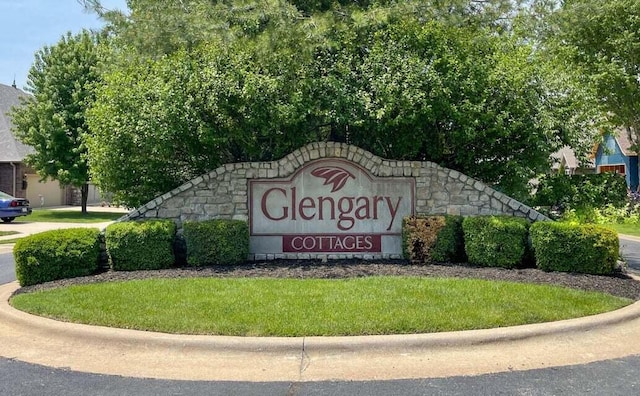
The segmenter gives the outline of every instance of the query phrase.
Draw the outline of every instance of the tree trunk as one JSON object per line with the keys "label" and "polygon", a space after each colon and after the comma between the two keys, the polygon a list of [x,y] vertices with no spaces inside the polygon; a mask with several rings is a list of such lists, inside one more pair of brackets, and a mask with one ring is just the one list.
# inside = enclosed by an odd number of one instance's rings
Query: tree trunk
{"label": "tree trunk", "polygon": [[87,204],[89,187],[88,183],[86,183],[82,185],[81,190],[81,210],[82,214],[87,214]]}

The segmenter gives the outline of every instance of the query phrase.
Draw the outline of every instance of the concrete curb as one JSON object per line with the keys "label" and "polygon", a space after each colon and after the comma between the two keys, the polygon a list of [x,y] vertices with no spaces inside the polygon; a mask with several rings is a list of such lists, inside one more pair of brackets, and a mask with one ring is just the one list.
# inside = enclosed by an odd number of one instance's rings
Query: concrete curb
{"label": "concrete curb", "polygon": [[19,285],[14,282],[0,286],[0,356],[55,367],[66,367],[72,370],[135,377],[202,380],[277,381],[309,381],[334,379],[355,380],[443,377],[454,375],[466,375],[584,363],[640,353],[639,343],[628,341],[640,339],[640,301],[618,310],[593,316],[554,322],[494,329],[426,334],[344,337],[238,337],[177,335],[65,323],[24,313],[11,307],[7,302]]}

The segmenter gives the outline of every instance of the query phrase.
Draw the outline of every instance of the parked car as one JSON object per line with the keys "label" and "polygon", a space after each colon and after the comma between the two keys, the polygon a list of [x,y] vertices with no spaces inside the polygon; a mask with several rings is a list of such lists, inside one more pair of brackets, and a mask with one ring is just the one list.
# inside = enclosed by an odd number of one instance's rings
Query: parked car
{"label": "parked car", "polygon": [[28,215],[32,213],[32,208],[31,208],[28,200],[23,198],[16,198],[10,195],[0,191],[0,218],[3,222],[8,223],[13,221],[16,217],[20,216],[24,216]]}

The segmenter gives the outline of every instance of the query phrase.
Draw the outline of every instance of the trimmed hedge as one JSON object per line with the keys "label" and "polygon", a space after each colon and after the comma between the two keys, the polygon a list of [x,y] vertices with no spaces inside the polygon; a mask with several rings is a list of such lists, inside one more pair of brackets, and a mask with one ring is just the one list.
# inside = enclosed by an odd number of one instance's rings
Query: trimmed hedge
{"label": "trimmed hedge", "polygon": [[523,266],[527,263],[529,250],[528,245],[528,229],[530,224],[528,220],[523,218],[506,216],[481,216],[477,217],[465,217],[462,223],[465,245],[465,250],[470,263],[484,266],[495,267],[513,268]]}
{"label": "trimmed hedge", "polygon": [[531,226],[530,232],[533,248],[535,252],[537,268],[547,271],[556,271],[595,274],[611,274],[615,272],[619,253],[619,242],[617,233],[610,229],[595,225],[580,225],[571,223],[553,222],[537,222]]}
{"label": "trimmed hedge", "polygon": [[464,251],[464,243],[462,229],[462,216],[453,216],[445,215],[443,216],[430,216],[406,217],[403,219],[402,240],[404,257],[414,262],[421,262],[425,263],[436,262],[464,262],[466,259]]}
{"label": "trimmed hedge", "polygon": [[192,266],[221,265],[227,265],[234,264],[246,261],[249,253],[249,229],[246,222],[238,220],[234,220],[216,219],[197,222],[185,222],[183,225],[183,235],[186,243],[187,257],[187,263]]}
{"label": "trimmed hedge", "polygon": [[61,279],[92,275],[99,269],[101,236],[99,229],[87,228],[71,228],[47,231],[22,238],[17,241],[13,250],[17,280],[21,286],[28,286]]}
{"label": "trimmed hedge", "polygon": [[150,270],[169,268],[175,263],[173,245],[176,233],[176,224],[171,220],[148,220],[144,221],[133,221],[114,223],[107,227],[105,233],[105,242],[110,268],[117,271]]}

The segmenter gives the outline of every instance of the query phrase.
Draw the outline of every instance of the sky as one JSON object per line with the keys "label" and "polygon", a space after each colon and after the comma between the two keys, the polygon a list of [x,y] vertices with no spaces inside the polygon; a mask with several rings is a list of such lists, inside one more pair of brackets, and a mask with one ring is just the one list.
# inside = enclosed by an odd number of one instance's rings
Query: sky
{"label": "sky", "polygon": [[[0,0],[0,84],[11,85],[15,79],[17,87],[21,89],[25,87],[29,70],[34,60],[34,54],[43,47],[55,45],[66,32],[78,33],[82,29],[100,28],[103,24],[96,15],[85,11],[80,3],[76,0]],[[109,9],[126,9],[126,0],[102,0],[102,5]]]}

